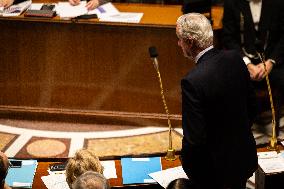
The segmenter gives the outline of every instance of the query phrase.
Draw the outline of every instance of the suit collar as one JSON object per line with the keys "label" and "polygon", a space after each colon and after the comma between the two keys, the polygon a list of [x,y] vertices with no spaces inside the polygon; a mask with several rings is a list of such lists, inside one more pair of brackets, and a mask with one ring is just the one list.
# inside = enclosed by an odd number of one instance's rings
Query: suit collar
{"label": "suit collar", "polygon": [[203,54],[198,60],[196,64],[198,64],[205,60],[210,59],[210,57],[211,57],[217,53],[219,51],[212,46],[213,48],[210,49]]}

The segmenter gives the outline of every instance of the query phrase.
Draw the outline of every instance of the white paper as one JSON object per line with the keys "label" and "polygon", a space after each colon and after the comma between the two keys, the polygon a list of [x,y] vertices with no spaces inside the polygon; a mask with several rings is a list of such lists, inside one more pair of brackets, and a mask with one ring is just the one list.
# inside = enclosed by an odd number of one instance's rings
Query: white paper
{"label": "white paper", "polygon": [[10,7],[6,8],[3,10],[3,14],[1,14],[5,17],[14,16],[18,16],[24,11],[29,8],[32,3],[32,1],[30,0],[26,1],[25,1],[18,4],[12,5]]}
{"label": "white paper", "polygon": [[103,16],[105,17],[100,18],[100,21],[110,22],[114,22],[131,23],[139,23],[143,15],[143,13],[124,12],[121,12],[118,14],[107,16]]}
{"label": "white paper", "polygon": [[258,163],[262,169],[265,173],[272,173],[283,172],[284,170],[284,159],[280,156],[278,156],[274,158],[268,158],[258,159]]}
{"label": "white paper", "polygon": [[28,183],[18,182],[13,182],[13,187],[31,187],[32,185],[32,183]]}
{"label": "white paper", "polygon": [[108,179],[111,178],[117,178],[116,170],[115,165],[115,161],[101,161],[101,163],[104,168],[103,175],[106,176],[104,177]]}
{"label": "white paper", "polygon": [[51,174],[53,175],[43,176],[41,178],[42,180],[45,185],[48,189],[70,189],[66,181],[66,177],[65,174]]}
{"label": "white paper", "polygon": [[265,152],[258,152],[257,155],[259,159],[272,158],[276,158],[278,156],[276,151],[269,151]]}
{"label": "white paper", "polygon": [[74,6],[72,5],[68,2],[59,2],[56,7],[56,11],[58,15],[62,18],[73,18],[78,16],[83,15],[88,13],[88,11],[86,7],[86,1],[81,1],[79,5]]}
{"label": "white paper", "polygon": [[41,9],[43,5],[43,3],[32,3],[30,7],[28,8],[31,10],[41,10]]}
{"label": "white paper", "polygon": [[132,158],[132,161],[150,161],[150,158]]}
{"label": "white paper", "polygon": [[119,14],[119,12],[113,4],[109,2],[109,3],[104,4],[91,11],[90,10],[88,14],[97,14],[98,18],[106,17],[109,16]]}
{"label": "white paper", "polygon": [[181,166],[177,166],[179,167],[171,168],[164,170],[152,173],[149,174],[149,176],[153,178],[156,181],[163,187],[166,188],[170,182],[176,179],[181,178],[188,178]]}

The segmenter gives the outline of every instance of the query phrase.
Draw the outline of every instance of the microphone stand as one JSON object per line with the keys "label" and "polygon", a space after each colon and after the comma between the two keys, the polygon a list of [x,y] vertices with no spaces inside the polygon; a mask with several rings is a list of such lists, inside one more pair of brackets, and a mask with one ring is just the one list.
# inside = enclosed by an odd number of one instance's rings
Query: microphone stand
{"label": "microphone stand", "polygon": [[272,135],[270,139],[269,144],[267,147],[268,150],[273,151],[277,151],[278,149],[277,143],[276,130],[275,112],[273,100],[273,96],[272,95],[270,83],[267,70],[266,68],[265,61],[263,53],[261,53],[257,52],[258,55],[260,59],[264,66],[265,72],[265,77],[269,94],[270,103],[271,107],[272,115]]}
{"label": "microphone stand", "polygon": [[169,114],[168,108],[166,102],[165,96],[164,96],[162,80],[161,75],[160,73],[157,59],[153,57],[153,64],[155,69],[157,73],[158,81],[159,79],[160,89],[161,90],[160,92],[162,99],[165,111],[166,111],[167,118],[169,130],[169,144],[166,156],[165,157],[166,160],[170,161],[174,161],[176,159],[175,152],[175,151],[172,146],[172,127]]}

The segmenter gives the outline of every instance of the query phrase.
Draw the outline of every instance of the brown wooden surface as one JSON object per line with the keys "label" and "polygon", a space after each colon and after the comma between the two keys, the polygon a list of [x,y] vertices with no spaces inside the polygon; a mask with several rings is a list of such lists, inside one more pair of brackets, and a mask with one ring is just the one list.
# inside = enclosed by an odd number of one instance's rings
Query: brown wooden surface
{"label": "brown wooden surface", "polygon": [[[84,111],[90,112],[94,111],[111,112],[127,112],[147,114],[165,114],[160,94],[160,90],[157,76],[148,53],[148,47],[155,45],[159,54],[160,70],[162,77],[166,99],[171,114],[180,114],[180,80],[193,66],[183,55],[177,44],[177,38],[175,32],[175,21],[180,14],[181,7],[176,5],[119,4],[114,4],[120,11],[143,12],[144,16],[139,24],[104,23],[96,19],[75,21],[61,20],[57,17],[53,19],[44,19],[19,17],[7,18],[0,17],[0,26],[1,30],[0,41],[0,115],[4,114],[9,117],[16,109],[21,111],[38,109],[38,112],[48,112],[56,111],[56,113],[73,111],[85,116]],[[214,23],[214,28],[219,29],[220,20],[222,15],[222,7],[213,7],[213,18],[219,18]]]}
{"label": "brown wooden surface", "polygon": [[[56,162],[39,162],[38,165],[34,179],[32,188],[35,189],[46,189],[46,187],[42,181],[41,178],[43,176],[47,176],[48,174],[47,170],[50,163],[51,164]],[[114,160],[115,162],[117,177],[118,178],[113,178],[109,179],[109,182],[112,187],[123,187],[122,180],[122,168],[120,162],[120,160]],[[174,167],[180,166],[180,162],[178,158],[174,161],[168,161],[163,158],[165,157],[161,157],[162,168],[163,170],[166,169]],[[139,185],[133,185],[133,187],[139,187]],[[130,185],[126,185],[130,187],[132,186]]]}

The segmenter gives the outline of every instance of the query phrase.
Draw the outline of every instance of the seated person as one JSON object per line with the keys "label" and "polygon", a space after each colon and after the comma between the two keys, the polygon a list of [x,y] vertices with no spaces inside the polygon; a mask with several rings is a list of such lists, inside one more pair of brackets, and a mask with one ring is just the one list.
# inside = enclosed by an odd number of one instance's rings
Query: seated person
{"label": "seated person", "polygon": [[[110,1],[108,0],[89,0],[88,2],[87,0],[87,4],[86,6],[88,10],[92,10],[96,8],[101,5],[106,3]],[[81,1],[82,0],[69,0],[69,3],[74,6],[77,5],[79,5]]]}
{"label": "seated person", "polygon": [[9,161],[7,157],[4,153],[0,151],[0,189],[12,189],[5,183],[5,179],[8,173],[9,165]]}
{"label": "seated person", "polygon": [[88,171],[92,171],[97,172],[101,174],[103,174],[103,167],[100,162],[100,161],[93,151],[85,149],[81,149],[76,152],[74,157],[69,159],[66,166],[66,180],[70,188],[72,188],[71,187],[73,183],[79,176]]}
{"label": "seated person", "polygon": [[176,179],[170,182],[168,186],[167,185],[166,189],[194,189],[194,185],[191,183],[189,179],[183,178],[179,178],[177,179]]}
{"label": "seated person", "polygon": [[0,0],[0,7],[2,7],[6,8],[12,5],[13,4],[21,3],[22,2],[26,0]]}
{"label": "seated person", "polygon": [[110,189],[110,186],[107,179],[101,174],[97,172],[89,171],[88,171],[84,173],[76,179],[72,186],[72,189]]}

